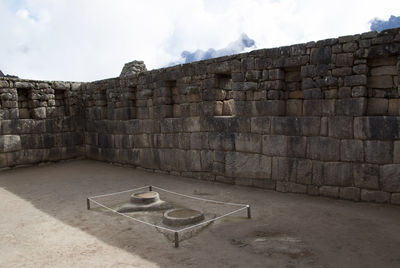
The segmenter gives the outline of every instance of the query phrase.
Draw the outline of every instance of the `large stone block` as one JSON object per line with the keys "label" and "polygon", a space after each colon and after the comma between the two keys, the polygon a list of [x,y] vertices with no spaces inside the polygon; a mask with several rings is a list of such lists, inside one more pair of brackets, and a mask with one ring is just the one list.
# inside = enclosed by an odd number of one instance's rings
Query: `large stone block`
{"label": "large stone block", "polygon": [[365,98],[350,98],[346,99],[340,99],[336,100],[335,109],[337,115],[338,115],[360,116],[365,115],[367,107],[367,99]]}
{"label": "large stone block", "polygon": [[203,131],[230,132],[250,132],[251,125],[251,121],[246,118],[241,117],[227,116],[213,116],[209,117],[203,117],[200,119],[201,129]]}
{"label": "large stone block", "polygon": [[287,156],[292,157],[299,157],[304,158],[306,155],[306,151],[307,139],[306,137],[298,136],[288,136],[287,139]]}
{"label": "large stone block", "polygon": [[306,193],[307,191],[307,185],[300,184],[291,182],[281,181],[277,181],[276,184],[276,191],[280,192],[299,193]]}
{"label": "large stone block", "polygon": [[331,48],[327,46],[325,47],[313,48],[311,49],[311,53],[310,60],[311,64],[327,64],[331,63]]}
{"label": "large stone block", "polygon": [[389,192],[400,192],[400,165],[398,164],[392,164],[390,165],[384,165],[380,167],[381,180],[382,190]]}
{"label": "large stone block", "polygon": [[360,162],[364,161],[364,153],[363,142],[360,140],[341,140],[341,158],[339,158],[343,161]]}
{"label": "large stone block", "polygon": [[393,162],[397,164],[400,164],[400,141],[394,141],[394,151]]}
{"label": "large stone block", "polygon": [[273,157],[272,162],[272,179],[278,181],[296,181],[296,172],[297,162],[295,158],[279,157]]}
{"label": "large stone block", "polygon": [[319,192],[321,196],[329,197],[334,198],[338,198],[339,196],[339,187],[331,186],[322,186],[319,188]]}
{"label": "large stone block", "polygon": [[400,121],[399,117],[387,116],[371,116],[367,117],[356,117],[354,120],[354,135],[356,139],[364,139],[387,140],[391,140],[400,138]]}
{"label": "large stone block", "polygon": [[280,135],[301,135],[302,133],[300,118],[301,117],[290,117],[286,116],[288,117],[272,117],[271,134]]}
{"label": "large stone block", "polygon": [[322,114],[322,100],[304,100],[303,103],[303,115],[308,116],[321,116]]}
{"label": "large stone block", "polygon": [[251,118],[251,131],[252,133],[269,134],[271,129],[271,117],[253,117],[255,118]]}
{"label": "large stone block", "polygon": [[252,133],[238,133],[236,134],[235,135],[235,150],[237,151],[244,152],[261,153],[261,136],[260,134]]}
{"label": "large stone block", "polygon": [[352,53],[343,53],[341,54],[337,54],[336,57],[336,65],[337,67],[341,67],[352,66],[354,58]]}
{"label": "large stone block", "polygon": [[255,111],[252,113],[258,116],[281,116],[286,114],[286,102],[282,100],[260,100],[255,103]]}
{"label": "large stone block", "polygon": [[342,187],[341,189],[340,187],[340,191],[339,195],[340,199],[350,200],[355,201],[359,201],[360,199],[360,189],[355,187]]}
{"label": "large stone block", "polygon": [[338,161],[340,158],[340,141],[334,138],[324,137],[308,137],[307,152],[307,157],[311,159],[313,159],[325,161]]}
{"label": "large stone block", "polygon": [[388,203],[390,200],[390,194],[386,192],[378,191],[366,190],[362,189],[361,192],[361,200],[363,201],[381,203]]}
{"label": "large stone block", "polygon": [[369,98],[368,101],[367,110],[367,114],[370,115],[386,115],[388,114],[389,100],[384,98]]}
{"label": "large stone block", "polygon": [[324,164],[324,172],[323,170],[324,178],[324,185],[337,186],[352,186],[353,184],[353,173],[352,164],[348,163],[336,162],[329,162]]}
{"label": "large stone block", "polygon": [[286,156],[287,154],[287,148],[288,138],[287,136],[279,135],[264,135],[266,136],[262,136],[262,153],[266,155],[273,156]]}
{"label": "large stone block", "polygon": [[234,152],[228,152],[225,156],[225,172],[226,176],[230,177],[253,178],[271,178],[271,158],[263,155],[257,154],[244,153]]}
{"label": "large stone block", "polygon": [[329,118],[328,122],[329,136],[344,139],[349,139],[353,138],[353,117],[347,116],[335,116]]}
{"label": "large stone block", "polygon": [[380,189],[379,188],[379,165],[367,164],[354,164],[353,168],[354,174],[354,182],[355,186],[362,188],[376,190]]}
{"label": "large stone block", "polygon": [[385,141],[367,140],[364,145],[365,151],[365,161],[369,163],[381,164],[385,164],[392,163],[393,155],[393,142],[391,141]]}
{"label": "large stone block", "polygon": [[231,151],[235,150],[235,136],[233,133],[221,132],[213,132],[209,133],[208,138],[209,148],[214,150]]}
{"label": "large stone block", "polygon": [[19,135],[0,135],[0,152],[2,153],[18,151],[22,149],[21,144],[21,139]]}

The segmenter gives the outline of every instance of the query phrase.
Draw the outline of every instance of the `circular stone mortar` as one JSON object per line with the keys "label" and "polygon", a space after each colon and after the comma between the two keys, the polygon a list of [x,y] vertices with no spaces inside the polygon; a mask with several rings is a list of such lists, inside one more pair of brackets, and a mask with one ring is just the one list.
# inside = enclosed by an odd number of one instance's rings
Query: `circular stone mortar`
{"label": "circular stone mortar", "polygon": [[181,208],[175,208],[177,209],[172,209],[165,212],[163,216],[163,223],[170,226],[180,226],[184,225],[193,224],[200,222],[205,218],[203,212],[191,209]]}
{"label": "circular stone mortar", "polygon": [[149,192],[140,192],[132,194],[130,199],[132,203],[139,204],[148,204],[156,202],[160,200],[159,195],[157,192],[151,191],[147,191]]}

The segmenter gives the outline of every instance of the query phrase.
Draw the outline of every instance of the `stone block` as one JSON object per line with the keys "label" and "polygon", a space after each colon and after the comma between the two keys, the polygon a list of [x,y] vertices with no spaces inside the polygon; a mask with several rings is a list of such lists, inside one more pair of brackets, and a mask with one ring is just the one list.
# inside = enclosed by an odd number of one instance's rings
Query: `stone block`
{"label": "stone block", "polygon": [[296,99],[290,99],[289,101],[288,99],[286,105],[287,103],[286,114],[289,116],[300,116],[302,115],[303,101],[304,100]]}
{"label": "stone block", "polygon": [[340,158],[340,141],[334,138],[324,137],[308,137],[307,152],[307,157],[311,159],[326,161],[338,161]]}
{"label": "stone block", "polygon": [[268,179],[271,178],[271,158],[263,155],[258,154],[254,154],[234,152],[228,152],[225,156],[225,172],[226,176],[230,177],[249,178],[257,178],[261,179],[264,178]]}
{"label": "stone block", "polygon": [[335,117],[330,117],[328,121],[328,130],[329,136],[344,139],[349,139],[353,138],[353,117],[347,116],[333,116]]}
{"label": "stone block", "polygon": [[389,105],[388,99],[380,98],[369,98],[368,100],[367,111],[367,115],[384,115],[388,114],[388,103]]}
{"label": "stone block", "polygon": [[265,135],[263,136],[262,137],[262,153],[266,155],[273,156],[286,156],[287,154],[287,150],[288,138],[287,136],[279,135]]}
{"label": "stone block", "polygon": [[384,165],[380,167],[381,182],[382,188],[383,191],[392,192],[400,192],[400,164],[391,164],[389,165]]}
{"label": "stone block", "polygon": [[388,89],[393,88],[394,84],[393,85],[393,80],[391,75],[383,75],[381,76],[370,76],[368,79],[368,87],[378,89]]}
{"label": "stone block", "polygon": [[251,118],[251,131],[252,133],[269,134],[271,129],[271,117],[253,117],[255,118]]}
{"label": "stone block", "polygon": [[276,191],[280,192],[299,193],[306,193],[307,191],[307,185],[300,184],[291,182],[281,181],[277,181],[276,184]]}
{"label": "stone block", "polygon": [[352,74],[352,68],[350,67],[342,67],[340,68],[336,68],[332,70],[332,75],[335,76],[347,76]]}
{"label": "stone block", "polygon": [[302,131],[301,126],[300,117],[291,117],[288,116],[284,117],[272,117],[271,130],[271,134],[278,135],[302,135]]}
{"label": "stone block", "polygon": [[324,185],[335,186],[352,186],[353,184],[353,172],[352,165],[351,163],[335,162],[328,162],[324,164],[323,172],[324,176]]}
{"label": "stone block", "polygon": [[22,149],[21,144],[21,139],[19,135],[0,135],[0,152],[3,153],[18,151]]}
{"label": "stone block", "polygon": [[190,118],[186,118],[182,119],[182,130],[185,132],[196,132],[200,131],[200,118],[198,117],[188,117]]}
{"label": "stone block", "polygon": [[317,99],[322,99],[322,92],[320,88],[311,88],[309,89],[303,89],[303,95],[304,99],[309,100],[314,99],[319,100]]}
{"label": "stone block", "polygon": [[336,60],[335,64],[337,67],[341,67],[352,66],[354,58],[352,53],[341,53],[336,55]]}
{"label": "stone block", "polygon": [[[306,116],[302,116],[304,117],[299,117],[294,119],[298,119],[300,126],[301,135],[308,136],[315,136],[320,135],[321,122],[320,117]],[[293,136],[295,133],[296,132],[292,132]]]}
{"label": "stone block", "polygon": [[324,47],[314,48],[311,49],[310,62],[312,64],[327,64],[331,63],[331,48],[328,46]]}
{"label": "stone block", "polygon": [[303,105],[303,115],[306,116],[321,116],[322,114],[322,101],[320,100],[304,100]]}
{"label": "stone block", "polygon": [[363,74],[361,75],[357,75],[345,76],[344,81],[344,86],[363,86],[367,85],[367,76]]}
{"label": "stone block", "polygon": [[400,116],[400,99],[389,99],[388,114],[392,116]]}
{"label": "stone block", "polygon": [[45,119],[46,117],[46,107],[41,107],[37,108],[34,108],[32,111],[33,118],[38,119]]}
{"label": "stone block", "polygon": [[391,204],[398,205],[400,205],[400,193],[392,193],[391,196]]}
{"label": "stone block", "polygon": [[361,192],[361,200],[363,201],[381,203],[388,203],[390,200],[390,193],[379,191],[375,191],[362,189]]}
{"label": "stone block", "polygon": [[350,98],[346,99],[340,99],[336,100],[335,109],[337,115],[338,115],[360,116],[365,115],[367,107],[367,99],[365,98]]}
{"label": "stone block", "polygon": [[268,74],[269,80],[280,80],[284,79],[285,75],[284,71],[281,69],[270,69],[272,70],[268,70]]}
{"label": "stone block", "polygon": [[376,76],[393,75],[393,76],[397,75],[397,69],[395,65],[390,65],[392,66],[382,66],[374,67],[370,69],[370,75],[372,76]]}
{"label": "stone block", "polygon": [[307,159],[297,159],[296,172],[296,181],[297,183],[306,184],[311,184],[312,182],[312,169],[313,171],[312,161]]}
{"label": "stone block", "polygon": [[319,191],[319,187],[314,185],[307,185],[307,194],[309,195],[316,196],[320,194]]}
{"label": "stone block", "polygon": [[394,148],[393,163],[398,164],[400,164],[400,141],[394,141]]}
{"label": "stone block", "polygon": [[298,157],[305,158],[306,154],[307,137],[297,136],[288,136],[287,139],[287,156],[292,157]]}
{"label": "stone block", "polygon": [[367,189],[378,190],[379,188],[379,167],[378,165],[366,164],[354,164],[353,168],[354,174],[354,183],[356,187],[364,188]]}
{"label": "stone block", "polygon": [[253,113],[259,116],[282,116],[286,114],[286,102],[282,100],[261,100],[256,102],[255,109],[256,111]]}
{"label": "stone block", "polygon": [[196,132],[194,133],[190,133],[190,148],[193,149],[208,149],[208,134],[204,132]]}
{"label": "stone block", "polygon": [[215,150],[229,151],[233,151],[235,148],[235,136],[233,133],[221,132],[210,132],[208,136],[209,148]]}
{"label": "stone block", "polygon": [[363,139],[386,140],[392,140],[400,138],[400,121],[398,117],[388,116],[370,116],[366,117],[356,117],[354,120],[354,137],[357,139]]}
{"label": "stone block", "polygon": [[321,186],[319,189],[319,194],[322,196],[333,198],[338,198],[339,196],[339,187],[329,186]]}
{"label": "stone block", "polygon": [[296,169],[297,163],[295,158],[279,157],[273,157],[272,160],[272,179],[278,181],[296,181]]}
{"label": "stone block", "polygon": [[352,92],[351,93],[353,98],[355,98],[366,97],[368,93],[367,90],[368,89],[364,86],[356,86],[352,88]]}
{"label": "stone block", "polygon": [[364,153],[363,142],[360,140],[341,140],[341,155],[340,159],[343,161],[360,162],[364,161]]}
{"label": "stone block", "polygon": [[260,134],[252,133],[238,133],[236,134],[235,135],[235,150],[237,151],[244,152],[261,153],[261,136]]}
{"label": "stone block", "polygon": [[365,161],[369,163],[380,164],[385,164],[392,163],[393,157],[393,142],[391,141],[385,141],[367,140],[364,145],[365,151]]}
{"label": "stone block", "polygon": [[368,68],[366,64],[361,64],[357,65],[354,65],[352,69],[355,74],[367,74],[368,72]]}
{"label": "stone block", "polygon": [[355,187],[341,187],[340,190],[339,195],[340,199],[350,200],[355,201],[359,201],[360,199],[360,189]]}
{"label": "stone block", "polygon": [[251,121],[246,118],[241,117],[221,116],[223,117],[215,116],[210,116],[208,117],[204,117],[200,118],[200,126],[202,131],[206,131],[227,132],[250,132],[251,125]]}

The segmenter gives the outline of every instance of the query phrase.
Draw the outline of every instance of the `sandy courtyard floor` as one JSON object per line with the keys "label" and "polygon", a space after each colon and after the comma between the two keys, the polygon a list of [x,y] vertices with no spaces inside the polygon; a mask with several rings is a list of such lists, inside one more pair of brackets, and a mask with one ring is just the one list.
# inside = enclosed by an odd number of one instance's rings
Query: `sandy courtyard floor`
{"label": "sandy courtyard floor", "polygon": [[[88,160],[78,160],[69,162],[8,170],[0,172],[0,267],[400,267],[400,207],[365,203],[358,203],[292,194],[287,194],[209,182],[141,171]],[[151,184],[191,195],[229,202],[248,203],[252,205],[252,219],[248,220],[239,213],[212,224],[196,236],[182,242],[177,249],[166,237],[155,229],[114,214],[86,210],[86,197],[94,195],[128,189]]]}

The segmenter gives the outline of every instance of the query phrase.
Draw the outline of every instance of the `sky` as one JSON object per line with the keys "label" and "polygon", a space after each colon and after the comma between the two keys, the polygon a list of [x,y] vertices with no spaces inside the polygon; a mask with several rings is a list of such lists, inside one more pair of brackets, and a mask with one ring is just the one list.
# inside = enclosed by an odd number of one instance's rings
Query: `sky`
{"label": "sky", "polygon": [[81,81],[91,81],[119,76],[124,64],[134,60],[143,60],[149,70],[175,64],[188,62],[188,58],[201,59],[208,51],[218,56],[224,51],[234,48],[231,52],[237,52],[295,44],[369,31],[373,21],[387,21],[392,16],[400,16],[400,0],[337,0],[333,1],[305,0],[142,0],[0,0],[0,24],[1,28],[0,51],[0,69],[3,73],[31,79]]}

